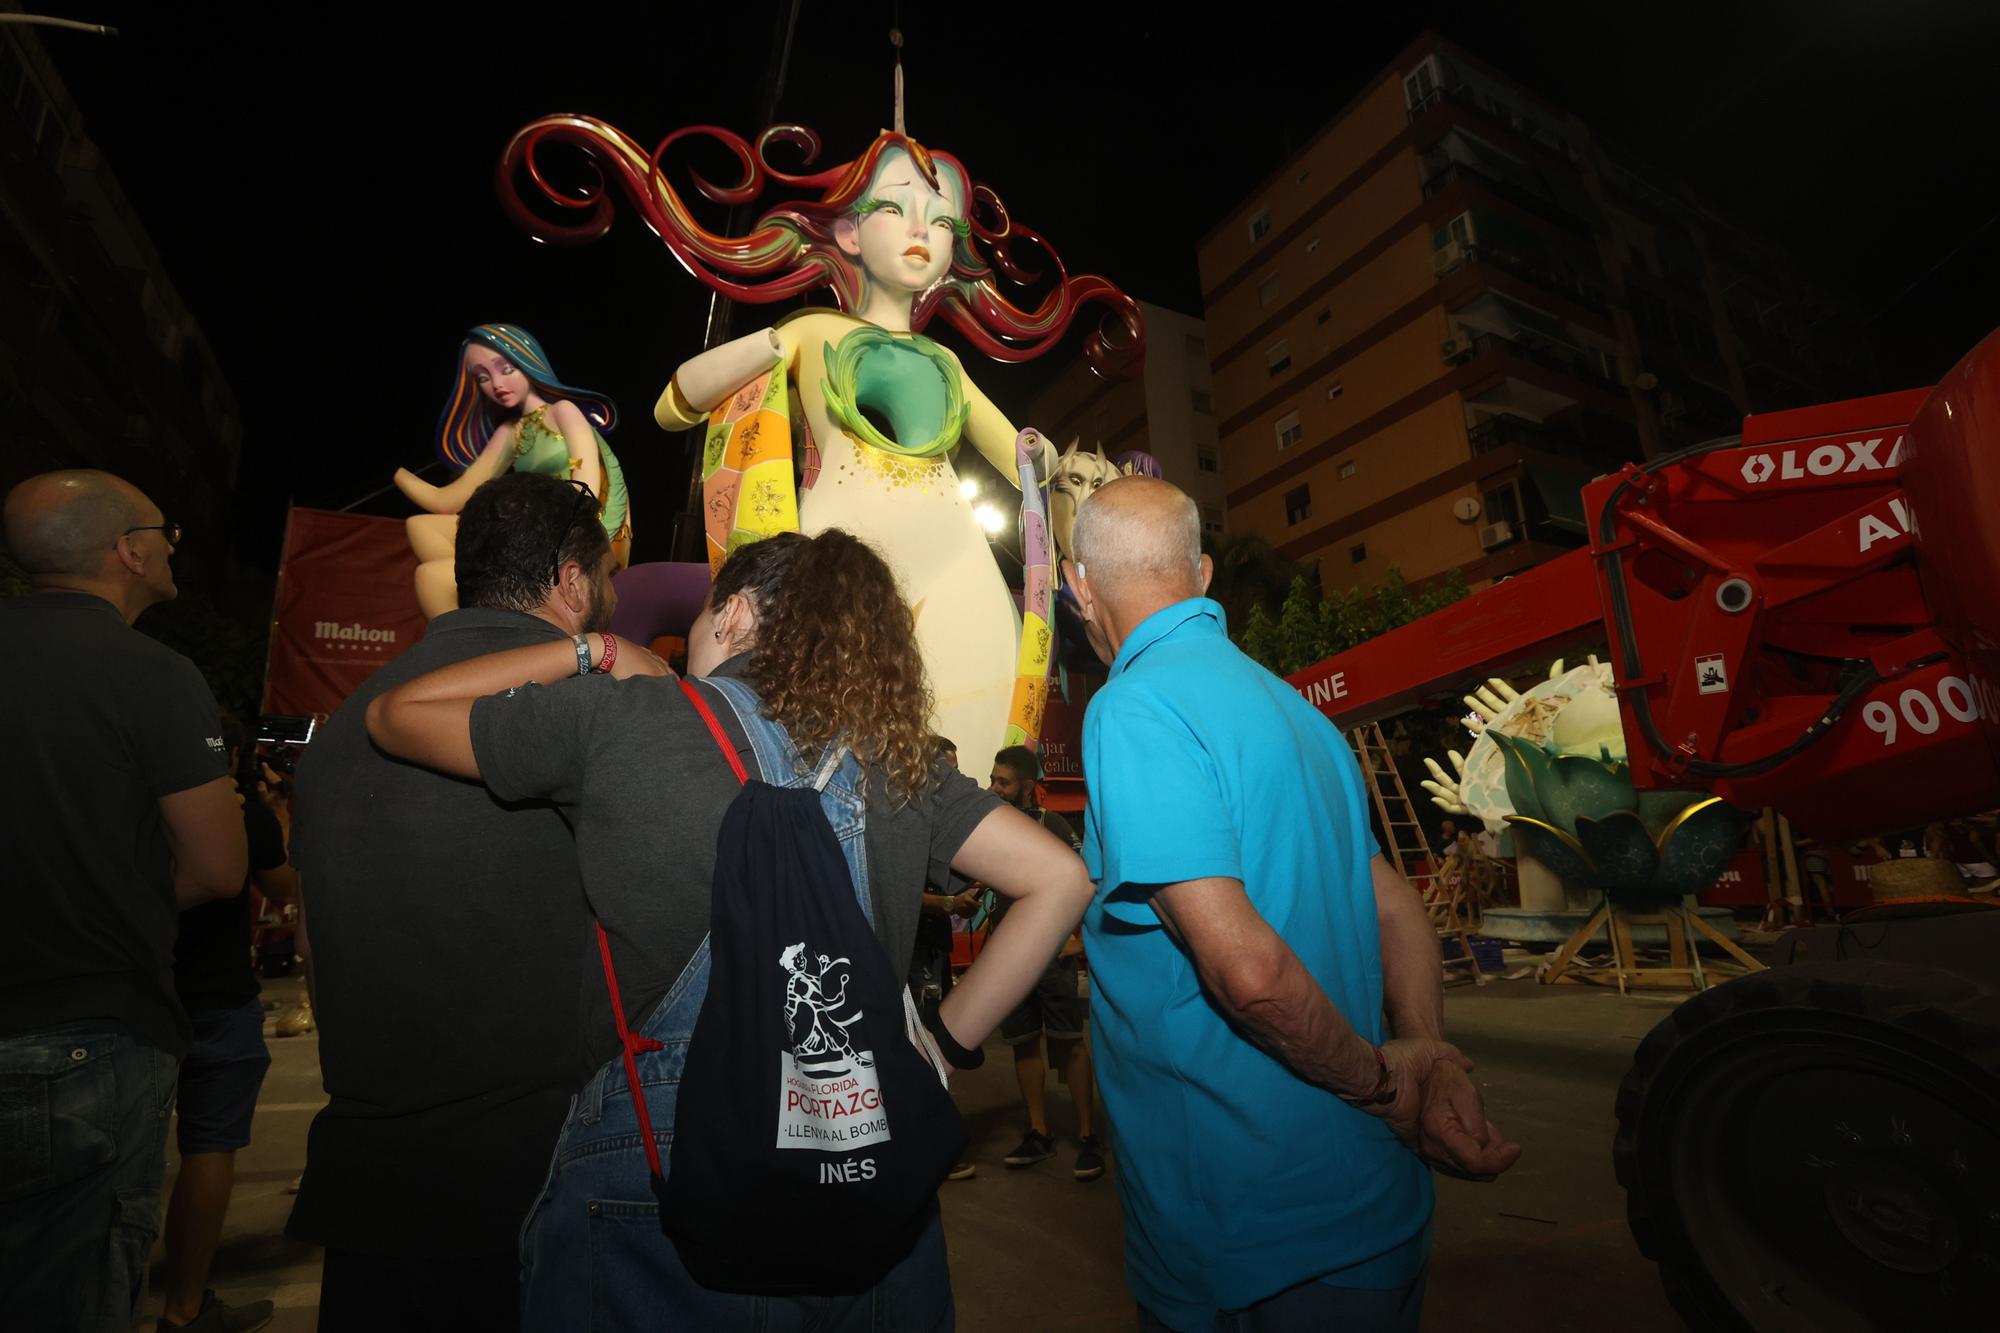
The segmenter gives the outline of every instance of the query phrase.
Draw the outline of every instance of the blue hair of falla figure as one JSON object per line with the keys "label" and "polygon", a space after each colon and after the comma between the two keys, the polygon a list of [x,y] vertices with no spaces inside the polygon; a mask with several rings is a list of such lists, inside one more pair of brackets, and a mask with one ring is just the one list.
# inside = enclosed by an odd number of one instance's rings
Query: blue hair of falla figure
{"label": "blue hair of falla figure", "polygon": [[544,399],[572,401],[599,432],[614,430],[618,418],[614,402],[605,394],[566,385],[556,376],[541,344],[521,326],[497,323],[480,325],[468,331],[459,349],[453,388],[439,420],[435,442],[438,458],[461,470],[479,458],[497,427],[513,415],[501,411],[481,392],[465,362],[464,350],[475,345],[486,347],[508,360],[531,382]]}

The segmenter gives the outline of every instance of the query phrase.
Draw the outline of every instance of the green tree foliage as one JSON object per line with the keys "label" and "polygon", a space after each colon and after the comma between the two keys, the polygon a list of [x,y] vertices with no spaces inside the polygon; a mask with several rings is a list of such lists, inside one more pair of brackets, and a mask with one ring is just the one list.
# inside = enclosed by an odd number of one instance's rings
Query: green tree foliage
{"label": "green tree foliage", "polygon": [[1299,577],[1315,578],[1316,572],[1279,554],[1266,539],[1254,534],[1238,534],[1205,536],[1203,545],[1213,564],[1213,578],[1207,595],[1223,606],[1229,627],[1239,634],[1246,633],[1253,613],[1259,608],[1274,621],[1290,586]]}
{"label": "green tree foliage", "polygon": [[1238,643],[1245,653],[1279,675],[1289,675],[1469,595],[1462,573],[1456,569],[1413,593],[1399,570],[1391,568],[1381,584],[1371,589],[1345,588],[1315,602],[1313,585],[1304,574],[1294,578],[1275,621],[1262,604],[1251,607]]}
{"label": "green tree foliage", "polygon": [[1268,667],[1278,659],[1279,655],[1277,624],[1261,603],[1252,605],[1246,623],[1240,635],[1240,646],[1247,655]]}

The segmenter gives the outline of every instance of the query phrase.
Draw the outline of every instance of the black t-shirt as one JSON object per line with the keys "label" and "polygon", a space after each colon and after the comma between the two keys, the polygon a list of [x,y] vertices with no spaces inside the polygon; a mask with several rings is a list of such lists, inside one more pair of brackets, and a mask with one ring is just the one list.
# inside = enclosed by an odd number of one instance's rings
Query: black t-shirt
{"label": "black t-shirt", "polygon": [[87,594],[50,592],[0,602],[0,776],[0,910],[0,1038],[91,1018],[113,1020],[168,1054],[184,1054],[190,1030],[171,983],[177,912],[160,799],[224,777],[227,767],[215,700],[193,663],[131,627],[107,601]]}
{"label": "black t-shirt", "polygon": [[[513,800],[546,797],[565,807],[574,825],[586,893],[609,935],[630,1022],[636,1031],[678,977],[708,931],[715,846],[723,815],[740,787],[703,722],[672,677],[617,680],[599,676],[529,687],[475,702],[472,718],[473,745],[483,778],[496,793]],[[933,871],[941,874],[972,831],[1000,802],[943,762],[929,796],[897,807],[871,797],[864,836],[876,928],[897,976],[908,972],[924,884]],[[606,992],[601,982],[588,993],[582,1072],[589,1074],[619,1052]],[[711,708],[727,727],[734,715],[720,695],[710,695]],[[757,773],[757,762],[740,736],[734,738],[748,772]],[[738,656],[720,670],[740,675],[746,660]]]}
{"label": "black t-shirt", "polygon": [[[181,912],[175,949],[174,982],[180,1000],[189,1012],[237,1007],[255,998],[261,989],[249,957],[252,926],[250,884],[246,879],[245,891],[227,899],[205,903]],[[251,874],[286,865],[286,854],[282,829],[275,815],[252,795],[246,795],[243,811]]]}
{"label": "black t-shirt", "polygon": [[512,1251],[522,1219],[539,1193],[576,1078],[580,991],[603,982],[582,971],[589,928],[572,839],[559,811],[545,803],[507,804],[482,786],[387,757],[365,735],[364,709],[380,693],[417,675],[474,657],[564,637],[547,621],[508,611],[464,608],[435,619],[421,640],[363,684],[319,731],[298,767],[292,847],[313,959],[321,1067],[329,1102],[310,1128],[307,1170],[287,1234],[312,1243],[390,1256],[474,1257]]}

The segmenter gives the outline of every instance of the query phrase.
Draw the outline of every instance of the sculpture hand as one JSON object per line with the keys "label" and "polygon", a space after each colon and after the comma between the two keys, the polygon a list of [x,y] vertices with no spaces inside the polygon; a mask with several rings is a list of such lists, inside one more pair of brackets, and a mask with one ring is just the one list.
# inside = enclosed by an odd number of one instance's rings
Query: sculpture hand
{"label": "sculpture hand", "polygon": [[1520,698],[1519,692],[1515,690],[1504,680],[1497,678],[1490,678],[1484,687],[1462,699],[1468,708],[1479,713],[1489,722],[1507,707]]}
{"label": "sculpture hand", "polygon": [[1431,793],[1432,802],[1449,814],[1462,815],[1470,813],[1463,801],[1462,788],[1465,765],[1464,755],[1456,751],[1449,751],[1448,756],[1457,776],[1448,775],[1436,761],[1427,757],[1423,761],[1433,778],[1422,781],[1421,786]]}

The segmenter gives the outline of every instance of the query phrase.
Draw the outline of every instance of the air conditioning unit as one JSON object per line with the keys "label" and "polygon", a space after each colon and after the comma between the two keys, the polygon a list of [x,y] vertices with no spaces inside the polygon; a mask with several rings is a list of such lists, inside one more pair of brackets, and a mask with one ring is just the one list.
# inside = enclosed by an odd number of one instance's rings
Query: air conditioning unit
{"label": "air conditioning unit", "polygon": [[1480,527],[1479,538],[1482,549],[1490,549],[1507,544],[1515,539],[1515,535],[1510,524],[1504,520]]}
{"label": "air conditioning unit", "polygon": [[1443,362],[1448,365],[1458,365],[1470,359],[1476,353],[1471,336],[1462,334],[1444,340],[1440,349]]}
{"label": "air conditioning unit", "polygon": [[1441,246],[1434,250],[1434,276],[1441,277],[1448,275],[1464,265],[1472,256],[1472,247],[1455,240],[1448,240]]}

